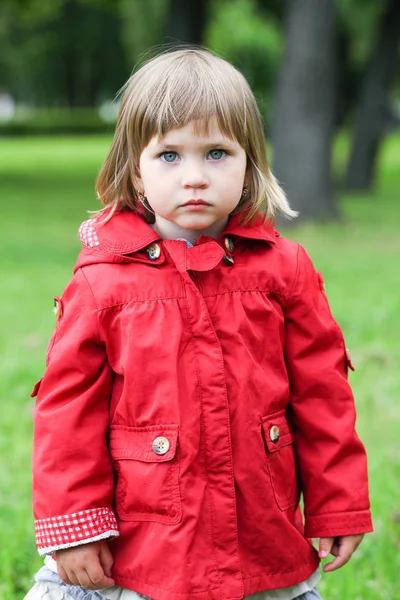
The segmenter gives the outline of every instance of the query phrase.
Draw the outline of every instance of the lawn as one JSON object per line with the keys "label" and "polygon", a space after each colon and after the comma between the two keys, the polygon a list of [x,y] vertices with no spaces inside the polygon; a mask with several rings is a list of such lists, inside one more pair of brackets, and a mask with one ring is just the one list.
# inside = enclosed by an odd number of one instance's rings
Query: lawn
{"label": "lawn", "polygon": [[[19,139],[0,140],[0,182],[1,208],[0,235],[1,266],[0,373],[3,390],[0,439],[0,600],[21,600],[29,587],[32,574],[41,564],[34,546],[30,489],[30,463],[33,401],[29,397],[33,384],[43,373],[46,344],[54,325],[53,296],[61,293],[70,276],[80,245],[76,233],[79,223],[87,217],[87,210],[98,208],[93,187],[96,173],[107,151],[110,139],[99,138]],[[358,431],[368,450],[371,494],[375,532],[366,538],[349,565],[323,579],[320,590],[325,600],[399,600],[400,544],[400,457],[399,447],[400,399],[400,237],[399,233],[400,215],[400,138],[398,134],[387,140],[381,158],[377,188],[373,195],[341,196],[342,220],[332,224],[309,225],[286,230],[285,235],[301,242],[311,255],[317,268],[323,272],[332,310],[343,329],[356,369],[350,376],[358,407]],[[337,147],[337,163],[339,169],[347,145],[341,140]]]}

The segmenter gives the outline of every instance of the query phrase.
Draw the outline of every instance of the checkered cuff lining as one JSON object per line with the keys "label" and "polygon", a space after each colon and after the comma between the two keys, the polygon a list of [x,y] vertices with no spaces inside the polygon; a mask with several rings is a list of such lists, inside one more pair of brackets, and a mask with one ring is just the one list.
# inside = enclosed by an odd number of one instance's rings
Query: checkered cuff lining
{"label": "checkered cuff lining", "polygon": [[49,554],[57,550],[66,548],[119,535],[118,527],[115,516],[112,510],[108,508],[94,508],[65,515],[57,516],[44,519],[39,519],[35,521],[36,542],[39,554],[44,555]]}

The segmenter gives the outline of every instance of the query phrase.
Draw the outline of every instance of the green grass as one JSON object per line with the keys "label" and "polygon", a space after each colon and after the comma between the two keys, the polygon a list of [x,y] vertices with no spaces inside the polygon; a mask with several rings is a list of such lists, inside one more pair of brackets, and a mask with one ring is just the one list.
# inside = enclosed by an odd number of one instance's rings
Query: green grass
{"label": "green grass", "polygon": [[[9,139],[0,141],[0,191],[2,202],[0,227],[1,277],[0,346],[0,368],[2,389],[0,448],[0,600],[17,600],[24,597],[33,573],[42,564],[35,551],[31,513],[30,465],[33,401],[28,397],[33,385],[43,372],[45,348],[54,324],[52,296],[60,294],[71,275],[73,265],[80,246],[76,233],[78,224],[87,217],[86,210],[97,208],[94,190],[95,175],[109,147],[110,138]],[[400,362],[400,237],[398,229],[400,218],[398,195],[400,184],[400,136],[392,136],[386,143],[382,154],[377,189],[373,195],[342,196],[341,203],[342,220],[332,224],[304,226],[285,230],[286,235],[304,244],[318,269],[323,271],[332,310],[343,329],[356,367],[351,379],[358,407],[358,430],[368,450],[371,494],[375,532],[367,537],[350,563],[338,572],[325,576],[319,589],[326,600],[399,600],[398,575],[400,568],[400,456],[398,443],[400,415],[398,366]],[[339,140],[337,147],[337,168],[344,163],[346,140]]]}

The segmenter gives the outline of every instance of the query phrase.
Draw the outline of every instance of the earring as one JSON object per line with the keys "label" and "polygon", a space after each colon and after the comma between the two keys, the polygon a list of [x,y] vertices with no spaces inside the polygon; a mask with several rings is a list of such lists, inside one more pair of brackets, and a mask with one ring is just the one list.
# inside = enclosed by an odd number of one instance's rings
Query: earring
{"label": "earring", "polygon": [[145,195],[140,192],[137,193],[137,198],[142,205],[145,209],[147,211],[153,214],[155,214],[153,210],[151,208]]}
{"label": "earring", "polygon": [[248,193],[248,187],[246,186],[244,186],[242,192],[240,200],[241,200],[241,201],[245,199]]}

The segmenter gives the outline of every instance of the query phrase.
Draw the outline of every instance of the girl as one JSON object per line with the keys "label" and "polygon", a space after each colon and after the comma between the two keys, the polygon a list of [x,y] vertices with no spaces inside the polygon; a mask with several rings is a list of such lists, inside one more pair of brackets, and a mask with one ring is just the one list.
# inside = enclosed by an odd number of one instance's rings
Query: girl
{"label": "girl", "polygon": [[[318,559],[332,553],[336,558],[323,569],[330,572],[346,563],[366,532],[371,530],[364,449],[354,430],[355,409],[346,374],[350,363],[339,327],[331,316],[322,281],[303,248],[280,237],[272,225],[278,210],[289,218],[295,216],[267,165],[262,124],[253,96],[243,76],[228,63],[203,49],[183,49],[161,55],[145,64],[126,84],[114,140],[97,182],[98,194],[105,209],[79,228],[83,246],[72,280],[57,303],[58,321],[48,350],[45,376],[35,387],[34,506],[38,551],[48,557],[28,598],[136,598],[138,593],[157,600],[239,599],[256,594],[261,600],[317,599]],[[299,505],[300,493],[304,499],[304,527]],[[308,538],[320,538],[317,552]]]}

